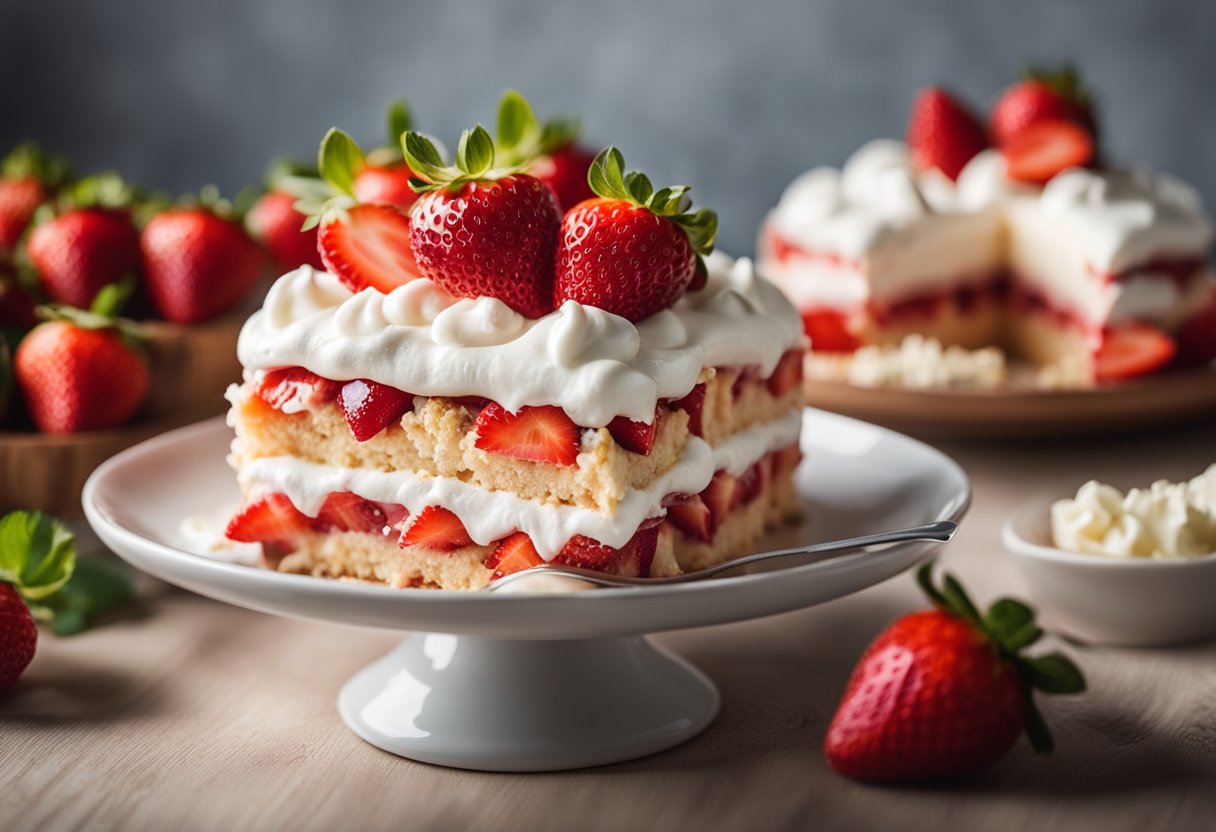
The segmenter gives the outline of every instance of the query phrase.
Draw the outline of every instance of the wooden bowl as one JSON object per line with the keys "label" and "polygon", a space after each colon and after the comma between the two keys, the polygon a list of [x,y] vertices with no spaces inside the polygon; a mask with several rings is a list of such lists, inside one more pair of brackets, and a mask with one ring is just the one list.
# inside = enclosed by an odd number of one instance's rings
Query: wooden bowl
{"label": "wooden bowl", "polygon": [[74,434],[43,434],[31,431],[0,431],[0,513],[16,509],[37,509],[63,516],[80,515],[80,489],[93,470],[112,455],[161,432],[223,413],[228,405],[222,395],[229,384],[240,380],[241,369],[235,350],[240,329],[255,303],[251,300],[218,319],[189,326],[159,321],[140,322],[151,370],[150,398],[135,422],[115,429]]}

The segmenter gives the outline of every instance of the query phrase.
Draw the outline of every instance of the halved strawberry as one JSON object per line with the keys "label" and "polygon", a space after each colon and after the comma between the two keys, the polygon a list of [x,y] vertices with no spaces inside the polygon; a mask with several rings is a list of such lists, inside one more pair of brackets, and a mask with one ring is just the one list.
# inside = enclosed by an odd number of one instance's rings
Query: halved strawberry
{"label": "halved strawberry", "polygon": [[714,527],[714,522],[709,508],[699,495],[692,495],[687,498],[668,506],[666,516],[676,528],[687,536],[706,543],[712,542]]}
{"label": "halved strawberry", "polygon": [[254,393],[273,408],[289,414],[300,412],[333,401],[338,395],[342,387],[341,383],[324,378],[301,367],[290,367],[267,372]]}
{"label": "halved strawberry", "polygon": [[774,452],[774,470],[776,475],[783,475],[788,472],[795,470],[801,461],[803,457],[799,443],[795,443],[778,450]]}
{"label": "halved strawberry", "polygon": [[494,579],[543,564],[544,560],[539,556],[527,533],[517,532],[501,540],[490,556],[484,562],[485,567],[492,570]]}
{"label": "halved strawberry", "polygon": [[1148,374],[1162,367],[1172,359],[1176,351],[1175,342],[1161,330],[1148,324],[1132,324],[1103,332],[1103,343],[1095,356],[1095,378],[1099,381],[1113,381]]}
{"label": "halved strawberry", "polygon": [[1092,135],[1083,127],[1072,121],[1057,119],[1038,122],[1024,129],[1000,148],[1005,159],[1007,177],[1012,180],[1034,184],[1043,184],[1065,169],[1086,165],[1093,159],[1094,145]]}
{"label": "halved strawberry", "polygon": [[907,142],[917,168],[921,170],[936,168],[952,180],[956,179],[963,168],[972,158],[988,146],[983,126],[962,102],[941,87],[927,87],[919,92],[914,101],[907,132]]}
{"label": "halved strawberry", "polygon": [[617,574],[639,577],[649,577],[657,549],[658,536],[662,525],[661,522],[648,522],[643,524],[623,549],[617,567]]}
{"label": "halved strawberry", "polygon": [[860,346],[860,342],[846,327],[844,316],[840,312],[821,310],[803,312],[801,316],[805,332],[811,340],[811,348],[816,352],[852,352]]}
{"label": "halved strawberry", "polygon": [[673,410],[685,410],[689,416],[688,430],[696,436],[703,436],[703,411],[706,392],[706,384],[699,383],[683,398],[668,403],[668,407]]}
{"label": "halved strawberry", "polygon": [[374,503],[351,492],[333,492],[326,499],[316,519],[318,524],[345,531],[372,533],[382,533],[388,524],[388,520],[384,511]]}
{"label": "halved strawberry", "polygon": [[643,422],[630,420],[623,416],[616,417],[606,427],[617,444],[626,450],[635,453],[648,456],[653,448],[659,418],[659,414],[656,408],[655,418],[648,424]]}
{"label": "halved strawberry", "polygon": [[715,473],[708,487],[699,495],[709,509],[715,530],[730,511],[738,502],[738,483],[736,477],[723,470]]}
{"label": "halved strawberry", "polygon": [[780,397],[801,384],[803,376],[803,351],[799,349],[793,349],[788,351],[783,355],[773,373],[766,381],[769,392],[775,397]]}
{"label": "halved strawberry", "polygon": [[226,538],[239,542],[275,544],[290,547],[298,536],[315,531],[317,525],[315,521],[298,511],[286,495],[279,493],[273,493],[248,503],[230,520],[225,532]]}
{"label": "halved strawberry", "polygon": [[734,499],[735,506],[748,504],[760,496],[766,486],[768,474],[767,457],[758,461],[747,469],[737,478]]}
{"label": "halved strawberry", "polygon": [[490,402],[479,414],[475,423],[476,447],[488,452],[533,461],[561,465],[575,465],[579,451],[579,429],[561,408],[554,406],[522,407],[518,413],[511,413],[495,402]]}
{"label": "halved strawberry", "polygon": [[321,225],[318,237],[318,246],[324,265],[354,292],[370,287],[385,293],[418,277],[418,271],[410,241],[410,219],[396,208],[385,204],[361,204],[348,209],[344,217],[333,218]]}
{"label": "halved strawberry", "polygon": [[413,395],[396,388],[365,379],[359,379],[344,384],[337,399],[352,433],[358,442],[363,442],[377,435],[388,426],[399,421],[403,415],[413,409]]}
{"label": "halved strawberry", "polygon": [[413,520],[405,529],[398,544],[403,548],[416,545],[440,551],[451,551],[474,544],[461,520],[452,512],[439,506],[428,506],[415,516]]}
{"label": "halved strawberry", "polygon": [[584,535],[576,535],[567,542],[554,559],[555,562],[591,569],[605,570],[621,552]]}

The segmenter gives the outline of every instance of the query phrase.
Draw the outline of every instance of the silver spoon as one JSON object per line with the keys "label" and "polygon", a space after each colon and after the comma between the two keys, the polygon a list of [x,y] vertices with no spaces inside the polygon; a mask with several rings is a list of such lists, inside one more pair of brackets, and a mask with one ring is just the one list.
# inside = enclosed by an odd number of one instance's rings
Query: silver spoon
{"label": "silver spoon", "polygon": [[796,556],[849,551],[884,544],[910,541],[949,542],[957,531],[957,524],[952,521],[941,521],[929,524],[857,537],[753,554],[716,564],[700,570],[673,576],[650,578],[617,576],[579,567],[557,564],[544,564],[504,576],[490,584],[487,589],[496,590],[524,579],[540,575],[572,577],[602,586],[609,587],[668,585],[697,581],[732,570],[764,561]]}

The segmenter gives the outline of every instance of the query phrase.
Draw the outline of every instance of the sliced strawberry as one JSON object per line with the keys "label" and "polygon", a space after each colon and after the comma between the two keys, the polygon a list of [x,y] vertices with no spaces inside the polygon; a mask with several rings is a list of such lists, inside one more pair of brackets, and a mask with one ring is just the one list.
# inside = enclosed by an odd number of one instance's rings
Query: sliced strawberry
{"label": "sliced strawberry", "polygon": [[365,165],[353,177],[353,188],[356,199],[361,203],[379,203],[392,205],[401,208],[408,208],[419,198],[409,185],[409,180],[414,175],[406,164],[399,162],[391,165]]}
{"label": "sliced strawberry", "polygon": [[780,397],[796,387],[800,387],[803,376],[803,352],[800,348],[788,351],[783,355],[773,373],[766,381],[769,392],[775,397]]}
{"label": "sliced strawberry", "polygon": [[1095,378],[1099,381],[1113,381],[1148,374],[1162,367],[1172,359],[1176,351],[1175,342],[1158,328],[1145,324],[1132,324],[1104,332],[1102,345],[1095,356]]}
{"label": "sliced strawberry", "polygon": [[575,465],[579,451],[579,428],[558,406],[523,407],[518,413],[511,413],[495,402],[491,402],[480,412],[475,423],[476,447],[488,452],[533,461],[561,465]]}
{"label": "sliced strawberry", "polygon": [[737,478],[734,499],[734,507],[741,505],[746,505],[758,498],[765,488],[767,477],[766,459],[762,459],[751,466]]}
{"label": "sliced strawberry", "polygon": [[484,563],[487,568],[493,570],[493,578],[495,579],[536,566],[542,565],[544,561],[537,552],[528,535],[521,532],[517,532],[502,540]]}
{"label": "sliced strawberry", "polygon": [[616,559],[620,551],[582,535],[576,535],[567,542],[554,559],[555,562],[591,569],[604,570]]}
{"label": "sliced strawberry", "polygon": [[400,539],[401,548],[417,545],[424,548],[442,551],[450,551],[472,545],[473,541],[461,521],[453,512],[438,506],[428,506],[415,516],[413,520],[405,529]]}
{"label": "sliced strawberry", "polygon": [[1216,358],[1216,291],[1212,291],[1212,301],[1199,312],[1186,321],[1176,335],[1178,346],[1177,362],[1183,366],[1193,366],[1209,362]]}
{"label": "sliced strawberry", "polygon": [[321,226],[318,238],[318,245],[325,267],[354,292],[370,287],[385,293],[419,276],[410,241],[410,219],[395,208],[382,204],[360,204],[348,210],[345,218],[332,219]]}
{"label": "sliced strawberry", "polygon": [[413,396],[396,388],[365,379],[359,379],[343,385],[338,400],[352,433],[358,442],[363,442],[377,435],[387,427],[399,421],[403,415],[413,409]]}
{"label": "sliced strawberry", "polygon": [[1006,162],[1006,175],[1012,180],[1034,184],[1043,184],[1065,169],[1087,165],[1093,159],[1094,147],[1092,135],[1083,127],[1072,121],[1057,119],[1038,122],[1024,129],[1000,148]]}
{"label": "sliced strawberry", "polygon": [[324,378],[301,367],[290,367],[267,372],[255,391],[257,395],[272,407],[285,413],[296,413],[322,405],[334,400],[338,395],[342,387],[341,383]]}
{"label": "sliced strawberry", "polygon": [[323,526],[345,531],[372,533],[382,533],[388,524],[387,516],[379,506],[351,492],[334,492],[327,497],[317,517],[317,523]]}
{"label": "sliced strawberry", "polygon": [[860,343],[847,328],[843,315],[836,311],[805,311],[801,315],[805,332],[811,340],[811,348],[816,352],[852,352],[859,347]]}
{"label": "sliced strawberry", "polygon": [[657,549],[657,542],[662,523],[656,522],[643,524],[622,551],[622,562],[618,566],[618,574],[629,575],[636,577],[649,577]]}
{"label": "sliced strawberry", "polygon": [[972,158],[988,146],[983,126],[961,102],[944,89],[936,87],[922,89],[914,101],[907,132],[907,141],[916,167],[922,170],[936,168],[952,180],[956,179],[963,168]]}
{"label": "sliced strawberry", "polygon": [[703,436],[703,413],[706,390],[706,384],[699,383],[683,398],[668,403],[668,407],[673,410],[685,410],[689,416],[689,431],[696,436]]}
{"label": "sliced strawberry", "polygon": [[713,542],[714,521],[709,508],[699,495],[695,495],[667,507],[667,517],[676,528],[687,536],[706,543]]}
{"label": "sliced strawberry", "polygon": [[737,478],[725,471],[717,471],[710,483],[700,496],[709,509],[711,515],[713,527],[715,531],[738,501],[738,487]]}
{"label": "sliced strawberry", "polygon": [[616,417],[606,427],[617,444],[626,450],[635,453],[648,456],[653,448],[659,417],[657,409],[654,418],[649,425],[643,422],[630,420],[623,416]]}
{"label": "sliced strawberry", "polygon": [[290,547],[299,536],[316,530],[316,523],[296,509],[285,494],[274,493],[248,503],[230,520],[225,532],[227,538],[239,542],[266,543]]}

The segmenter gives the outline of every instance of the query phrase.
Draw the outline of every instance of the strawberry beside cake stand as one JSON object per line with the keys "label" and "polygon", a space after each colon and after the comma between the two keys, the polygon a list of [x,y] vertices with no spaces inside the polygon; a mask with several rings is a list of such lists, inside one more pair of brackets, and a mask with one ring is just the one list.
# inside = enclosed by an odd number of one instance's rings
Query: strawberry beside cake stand
{"label": "strawberry beside cake stand", "polygon": [[[856,592],[907,570],[926,557],[932,544],[909,543],[820,563],[782,564],[774,570],[683,585],[529,594],[401,589],[280,573],[202,555],[181,529],[184,517],[221,513],[239,501],[236,483],[224,460],[232,435],[220,418],[154,438],[109,460],[89,480],[82,495],[87,518],[103,541],[131,564],[164,580],[218,600],[269,613],[411,632],[400,646],[350,679],[339,694],[339,712],[351,730],[375,746],[410,759],[460,768],[502,771],[562,770],[629,760],[678,745],[709,727],[720,705],[713,681],[683,660],[649,643],[646,633],[725,623],[804,608]],[[839,415],[807,410],[803,433],[804,461],[796,475],[809,520],[767,536],[763,548],[776,548],[961,517],[969,504],[970,488],[965,473],[944,454],[899,434]]]}

